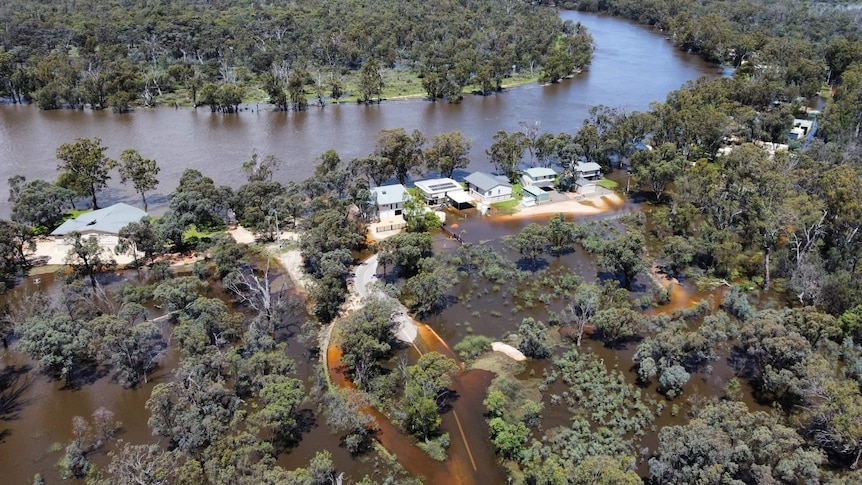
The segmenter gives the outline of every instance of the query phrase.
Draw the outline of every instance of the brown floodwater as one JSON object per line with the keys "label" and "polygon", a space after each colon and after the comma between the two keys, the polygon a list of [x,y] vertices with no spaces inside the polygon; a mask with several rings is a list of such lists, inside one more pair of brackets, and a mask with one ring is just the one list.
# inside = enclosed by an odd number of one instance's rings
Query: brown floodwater
{"label": "brown floodwater", "polygon": [[[484,153],[497,130],[519,130],[519,121],[539,121],[543,132],[577,131],[592,106],[602,104],[627,110],[642,110],[691,79],[722,74],[718,67],[675,49],[661,34],[619,19],[566,11],[561,16],[585,24],[596,40],[596,53],[590,69],[572,80],[549,86],[529,85],[488,97],[469,96],[459,105],[419,100],[386,102],[378,106],[339,105],[297,113],[277,113],[257,105],[245,105],[238,115],[223,115],[189,108],[140,110],[128,115],[76,110],[40,111],[33,106],[0,106],[0,193],[6,193],[8,177],[18,174],[51,180],[56,178],[55,147],[78,137],[100,137],[114,158],[125,148],[134,148],[160,163],[162,184],[150,198],[156,212],[165,206],[166,197],[185,168],[197,168],[220,184],[239,185],[239,167],[255,148],[260,153],[275,153],[286,161],[276,178],[282,182],[303,180],[311,175],[310,162],[325,150],[336,149],[345,160],[371,152],[377,131],[391,127],[418,128],[427,136],[460,129],[473,141],[470,170],[491,170]],[[40,374],[32,362],[13,348],[0,351],[0,372],[20,372],[22,391],[17,410],[1,422],[0,461],[4,483],[29,484],[37,471],[53,484],[61,479],[55,465],[62,453],[49,451],[54,443],[66,443],[71,437],[71,416],[89,416],[99,406],[109,407],[123,424],[119,438],[132,443],[155,442],[145,422],[149,416],[144,407],[153,386],[170,379],[177,355],[169,351],[148,384],[126,390],[105,375],[76,389],[68,389]],[[449,483],[504,482],[504,476],[487,441],[488,432],[481,403],[492,375],[478,370],[459,374],[452,386],[458,396],[451,411],[444,415],[443,429],[451,435],[450,460],[443,464],[431,461],[392,426],[381,434],[381,442],[396,453],[408,469],[430,478],[443,477]],[[422,345],[443,351],[469,333],[455,322],[471,321],[473,332],[499,337],[512,329],[511,306],[524,302],[508,295],[508,304],[489,293],[482,304],[481,314],[500,309],[502,318],[476,318],[453,307],[427,322],[438,342],[423,332]],[[368,466],[350,458],[319,417],[297,448],[280,457],[279,463],[290,469],[304,464],[319,449],[332,451],[339,468],[357,478],[370,470]],[[533,221],[525,219],[470,217],[461,224],[468,240],[480,243],[494,241]],[[590,260],[577,251],[549,262],[552,269],[566,265],[591,279]],[[298,360],[300,375],[310,381],[315,362],[309,362],[303,346],[291,342],[287,351]],[[102,202],[137,202],[137,196],[115,182],[102,196]],[[26,291],[50,289],[51,275],[28,279],[8,295],[26,295]],[[606,362],[629,367],[632,352],[609,352]],[[0,218],[9,216],[5,195],[0,198]],[[530,312],[541,318],[544,305],[537,304]],[[105,463],[104,451],[92,456],[96,463]],[[591,342],[597,353],[603,351]]]}
{"label": "brown floodwater", "polygon": [[[151,209],[158,213],[185,168],[197,168],[220,184],[237,187],[243,180],[239,167],[256,150],[262,154],[274,153],[286,162],[275,178],[281,182],[302,180],[312,175],[312,161],[326,150],[334,149],[346,160],[365,155],[373,149],[376,132],[385,128],[419,129],[429,138],[442,132],[460,130],[472,141],[470,170],[491,170],[485,151],[497,130],[520,131],[519,121],[540,122],[541,132],[573,132],[580,128],[591,107],[601,104],[626,110],[647,110],[651,101],[663,101],[668,93],[686,82],[704,76],[714,77],[722,74],[721,68],[677,49],[662,34],[620,19],[562,10],[561,17],[585,24],[595,41],[595,56],[589,68],[573,79],[548,86],[532,84],[487,97],[468,95],[460,105],[420,100],[390,101],[371,106],[351,104],[331,105],[297,113],[274,112],[267,106],[254,103],[243,104],[239,114],[211,114],[209,109],[175,108],[140,109],[130,114],[114,114],[109,111],[69,110],[40,111],[34,105],[0,105],[0,208],[0,217],[8,217],[7,178],[20,173],[30,179],[56,179],[56,147],[79,137],[99,137],[108,148],[108,156],[117,157],[126,148],[135,148],[145,157],[155,159],[161,167],[161,184],[151,196]],[[123,201],[138,205],[138,197],[126,187],[120,186],[116,175],[101,198],[105,203]]]}

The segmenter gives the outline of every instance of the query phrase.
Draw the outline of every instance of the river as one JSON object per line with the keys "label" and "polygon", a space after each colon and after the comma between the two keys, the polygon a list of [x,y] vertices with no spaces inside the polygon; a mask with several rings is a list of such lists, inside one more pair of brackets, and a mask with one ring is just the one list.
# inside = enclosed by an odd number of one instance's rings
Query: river
{"label": "river", "polygon": [[[667,93],[700,76],[720,76],[720,68],[675,48],[661,33],[619,19],[564,10],[561,17],[583,23],[595,39],[596,50],[591,66],[573,79],[554,85],[531,84],[488,96],[468,95],[460,105],[422,100],[386,101],[379,105],[344,104],[310,108],[307,112],[272,112],[266,106],[245,105],[239,114],[212,114],[208,108],[170,108],[140,109],[130,114],[116,114],[109,111],[69,110],[40,111],[33,105],[0,105],[0,217],[8,217],[9,209],[6,199],[8,178],[19,173],[30,179],[56,179],[56,147],[79,137],[99,137],[108,148],[108,156],[116,157],[126,148],[135,148],[145,157],[155,159],[161,167],[160,184],[152,198],[157,211],[186,168],[197,168],[220,184],[236,187],[244,181],[238,170],[255,149],[262,154],[274,153],[286,161],[275,177],[282,182],[303,180],[311,175],[314,158],[333,148],[346,160],[366,155],[373,149],[375,134],[383,128],[420,129],[427,137],[458,129],[473,141],[470,169],[481,170],[490,168],[485,152],[497,130],[519,131],[519,122],[540,122],[541,132],[576,132],[592,107],[601,104],[632,111],[648,109],[651,101],[664,101]],[[106,202],[123,201],[139,205],[138,198],[114,177],[103,197]]]}
{"label": "river", "polygon": [[[652,101],[663,100],[667,93],[700,76],[718,76],[722,70],[676,49],[661,34],[623,20],[573,12],[561,12],[562,17],[583,23],[595,38],[596,50],[592,66],[574,79],[550,86],[527,85],[487,97],[469,96],[459,105],[421,100],[389,101],[373,106],[345,104],[299,113],[277,113],[246,105],[247,110],[235,115],[211,114],[208,109],[164,108],[138,111],[124,115],[105,112],[62,110],[43,112],[32,106],[0,106],[0,217],[8,217],[7,178],[19,173],[31,179],[55,179],[55,147],[78,137],[100,137],[114,158],[125,148],[137,148],[144,156],[156,159],[162,168],[155,206],[162,204],[185,168],[197,168],[220,183],[236,186],[243,181],[237,170],[255,148],[261,154],[275,153],[286,161],[276,178],[281,181],[298,181],[311,175],[313,158],[329,149],[336,149],[345,160],[371,152],[376,132],[387,127],[419,128],[428,137],[445,131],[462,130],[473,142],[471,169],[489,169],[485,152],[496,130],[517,130],[519,121],[540,122],[542,132],[576,131],[586,117],[590,107],[601,104],[631,110],[646,110]],[[71,415],[88,415],[99,405],[108,406],[125,423],[120,438],[136,443],[149,441],[144,404],[154,383],[127,392],[107,378],[75,390],[65,390],[34,372],[29,372],[19,411],[0,428],[0,468],[4,470],[4,483],[32,483],[33,473],[40,471],[58,479],[53,464],[59,454],[47,452],[51,443],[66,441],[71,437]],[[322,425],[311,431],[305,438],[332,450],[345,469],[348,458]],[[104,201],[139,202],[133,194],[119,186],[115,176],[114,187],[106,192]],[[0,350],[0,369],[11,372],[28,363],[18,355]],[[285,461],[294,466],[306,461],[313,451],[301,446],[298,454]],[[155,382],[165,379],[164,370],[154,377]],[[479,414],[465,419],[481,421]],[[25,287],[41,284],[28,281]]]}

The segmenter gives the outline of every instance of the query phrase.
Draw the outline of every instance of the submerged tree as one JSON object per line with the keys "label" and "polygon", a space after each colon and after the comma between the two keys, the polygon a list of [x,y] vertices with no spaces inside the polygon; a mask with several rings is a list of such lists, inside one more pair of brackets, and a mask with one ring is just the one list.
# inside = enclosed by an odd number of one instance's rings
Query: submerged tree
{"label": "submerged tree", "polygon": [[441,176],[451,178],[455,170],[466,168],[469,164],[470,160],[467,156],[471,147],[471,141],[465,137],[461,131],[444,132],[433,137],[431,146],[425,150],[425,158],[428,170],[438,170]]}
{"label": "submerged tree", "polygon": [[146,194],[147,192],[153,190],[159,183],[157,176],[161,169],[156,163],[155,160],[143,158],[136,150],[126,148],[120,156],[119,165],[119,171],[121,178],[121,183],[131,182],[136,192],[141,196],[145,213],[148,209]]}
{"label": "submerged tree", "polygon": [[75,142],[62,144],[57,150],[57,157],[60,161],[57,168],[61,173],[58,184],[73,191],[77,194],[91,199],[93,209],[98,209],[97,193],[107,187],[107,182],[110,178],[109,173],[118,163],[114,160],[109,158],[104,154],[108,147],[103,147],[99,138],[90,139],[84,138],[78,138]]}
{"label": "submerged tree", "polygon": [[547,358],[551,353],[550,341],[548,327],[542,322],[527,316],[522,322],[518,328],[518,334],[521,339],[517,348],[527,356],[536,359]]}
{"label": "submerged tree", "polygon": [[623,275],[623,288],[630,289],[636,275],[650,266],[644,256],[644,246],[645,242],[643,234],[634,230],[628,230],[625,234],[604,242],[598,254],[598,263],[599,267],[611,273]]}
{"label": "submerged tree", "polygon": [[67,238],[67,242],[70,246],[65,259],[66,264],[72,267],[77,275],[88,278],[94,288],[97,286],[96,275],[101,272],[109,271],[115,267],[116,263],[108,251],[100,245],[99,240],[96,236],[84,236],[80,233],[76,231],[69,234]]}

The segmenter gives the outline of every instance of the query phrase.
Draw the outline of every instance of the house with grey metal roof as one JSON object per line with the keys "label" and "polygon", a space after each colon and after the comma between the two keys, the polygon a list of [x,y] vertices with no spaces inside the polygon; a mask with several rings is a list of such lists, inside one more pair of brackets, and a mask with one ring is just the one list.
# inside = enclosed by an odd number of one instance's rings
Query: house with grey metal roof
{"label": "house with grey metal roof", "polygon": [[475,172],[464,178],[469,191],[476,199],[488,204],[510,200],[512,197],[512,186],[504,176],[497,176],[481,172]]}
{"label": "house with grey metal roof", "polygon": [[50,233],[54,236],[64,236],[76,232],[86,235],[90,234],[99,235],[117,235],[122,228],[132,222],[138,222],[148,214],[142,210],[123,203],[118,203],[108,207],[84,213],[73,219],[67,220]]}
{"label": "house with grey metal roof", "polygon": [[382,186],[373,188],[371,191],[375,199],[378,213],[378,217],[382,220],[396,217],[402,215],[403,209],[403,204],[409,197],[406,187],[400,184]]}
{"label": "house with grey metal roof", "polygon": [[556,171],[551,168],[543,167],[533,167],[523,171],[522,176],[522,182],[524,187],[532,186],[542,188],[548,188],[553,187],[557,175]]}

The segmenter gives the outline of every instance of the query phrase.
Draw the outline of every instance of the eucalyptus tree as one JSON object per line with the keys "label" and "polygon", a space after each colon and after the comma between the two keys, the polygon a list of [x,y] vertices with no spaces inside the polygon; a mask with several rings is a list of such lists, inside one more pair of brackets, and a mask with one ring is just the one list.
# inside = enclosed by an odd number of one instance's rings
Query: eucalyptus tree
{"label": "eucalyptus tree", "polygon": [[375,59],[369,59],[364,64],[359,74],[359,98],[361,102],[370,103],[376,95],[378,104],[381,100],[382,90],[385,85],[380,70],[380,63]]}
{"label": "eucalyptus tree", "polygon": [[118,165],[115,160],[108,158],[105,152],[108,148],[101,145],[101,139],[78,138],[75,142],[62,144],[57,150],[57,157],[60,161],[57,168],[61,172],[58,184],[73,191],[77,194],[91,199],[93,209],[98,209],[97,193],[107,187],[107,182],[110,178],[109,172]]}
{"label": "eucalyptus tree", "polygon": [[147,192],[155,189],[159,182],[157,177],[161,169],[157,164],[155,160],[143,158],[135,149],[127,149],[120,155],[119,166],[119,171],[121,178],[121,183],[131,182],[136,192],[141,196],[145,213],[148,209],[146,194]]}
{"label": "eucalyptus tree", "polygon": [[586,326],[595,316],[600,308],[602,290],[597,285],[584,283],[578,286],[574,293],[571,296],[571,301],[562,313],[565,322],[575,327],[576,341],[577,346],[580,347],[582,339]]}
{"label": "eucalyptus tree", "polygon": [[645,241],[642,233],[630,228],[626,233],[605,241],[602,245],[598,254],[598,267],[615,275],[621,273],[623,277],[622,286],[626,289],[630,289],[636,275],[650,266],[645,257]]}
{"label": "eucalyptus tree", "polygon": [[70,247],[66,255],[65,263],[71,267],[78,276],[85,277],[89,279],[93,288],[97,287],[96,275],[101,272],[109,271],[115,267],[116,263],[108,250],[100,245],[98,238],[95,236],[84,236],[80,233],[76,231],[69,234],[66,239],[67,243]]}
{"label": "eucalyptus tree", "polygon": [[94,339],[92,344],[98,355],[111,361],[117,373],[118,380],[125,386],[135,386],[140,382],[147,383],[149,373],[156,368],[157,364],[156,360],[162,353],[166,345],[161,340],[161,334],[158,328],[152,322],[131,323],[112,315],[103,315],[90,322]]}
{"label": "eucalyptus tree", "polygon": [[522,132],[508,133],[503,130],[499,130],[493,137],[494,143],[485,151],[498,173],[505,175],[513,184],[517,179],[518,168],[528,141]]}
{"label": "eucalyptus tree", "polygon": [[426,161],[427,170],[437,170],[442,177],[451,178],[455,170],[467,168],[470,162],[468,155],[472,142],[459,131],[448,132],[442,133],[433,137],[431,146],[425,149],[424,157]]}
{"label": "eucalyptus tree", "polygon": [[35,250],[36,246],[34,233],[32,227],[19,223],[0,219],[0,290],[13,283],[18,275],[26,272],[30,267],[26,252]]}
{"label": "eucalyptus tree", "polygon": [[523,319],[522,323],[518,326],[518,334],[520,338],[518,349],[530,358],[539,359],[546,358],[551,355],[551,350],[548,326],[540,321],[528,317]]}
{"label": "eucalyptus tree", "polygon": [[419,130],[414,130],[410,135],[402,128],[385,129],[378,132],[374,155],[387,160],[400,184],[406,184],[408,176],[412,173],[419,173],[424,166],[425,159],[423,151],[423,147],[427,141]]}

